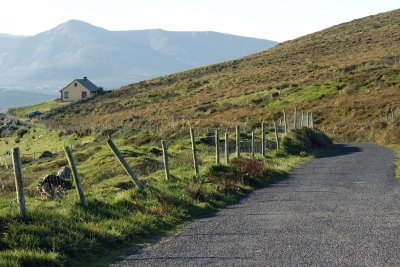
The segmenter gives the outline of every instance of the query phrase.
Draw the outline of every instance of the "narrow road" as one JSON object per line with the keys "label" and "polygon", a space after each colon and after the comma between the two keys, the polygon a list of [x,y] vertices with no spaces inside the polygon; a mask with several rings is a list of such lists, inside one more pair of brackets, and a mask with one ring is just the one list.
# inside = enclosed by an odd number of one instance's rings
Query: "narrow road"
{"label": "narrow road", "polygon": [[188,225],[185,230],[162,241],[150,248],[144,249],[113,263],[113,266],[336,266],[400,266],[400,186],[395,177],[394,168],[395,154],[386,148],[371,144],[350,144],[341,146],[341,151],[335,156],[317,159],[295,170],[288,179],[264,189],[257,190],[238,203],[219,212],[214,216],[196,221]]}

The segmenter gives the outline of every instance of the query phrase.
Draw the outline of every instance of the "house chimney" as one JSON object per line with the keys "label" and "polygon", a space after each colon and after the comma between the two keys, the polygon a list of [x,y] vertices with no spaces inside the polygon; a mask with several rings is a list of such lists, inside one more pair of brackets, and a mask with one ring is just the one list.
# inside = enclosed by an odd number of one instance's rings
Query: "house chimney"
{"label": "house chimney", "polygon": [[84,78],[84,81],[88,80],[87,79],[86,75]]}

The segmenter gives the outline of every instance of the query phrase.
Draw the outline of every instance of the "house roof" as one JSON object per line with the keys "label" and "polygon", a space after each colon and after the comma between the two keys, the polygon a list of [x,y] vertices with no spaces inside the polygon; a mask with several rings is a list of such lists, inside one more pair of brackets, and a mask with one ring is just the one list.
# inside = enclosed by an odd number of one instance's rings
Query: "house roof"
{"label": "house roof", "polygon": [[75,82],[78,82],[87,89],[92,92],[96,92],[100,89],[98,87],[85,77],[84,79],[76,79],[74,80],[62,89],[60,91],[64,90],[67,87],[71,84]]}

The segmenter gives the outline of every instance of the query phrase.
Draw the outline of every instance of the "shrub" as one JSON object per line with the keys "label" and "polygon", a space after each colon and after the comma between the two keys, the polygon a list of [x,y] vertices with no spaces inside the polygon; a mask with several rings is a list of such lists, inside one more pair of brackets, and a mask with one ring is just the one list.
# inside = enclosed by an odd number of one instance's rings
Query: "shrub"
{"label": "shrub", "polygon": [[327,149],[331,148],[333,144],[331,140],[328,136],[321,132],[317,130],[312,129],[303,127],[303,128],[290,131],[289,134],[283,137],[281,143],[281,150],[288,154],[298,155],[303,154],[306,152],[310,152],[316,149]]}
{"label": "shrub", "polygon": [[236,159],[232,160],[232,165],[235,171],[235,175],[238,177],[236,178],[242,181],[242,182],[246,180],[251,180],[263,177],[265,173],[266,170],[263,164],[259,161],[254,158],[246,159],[238,158],[234,158]]}

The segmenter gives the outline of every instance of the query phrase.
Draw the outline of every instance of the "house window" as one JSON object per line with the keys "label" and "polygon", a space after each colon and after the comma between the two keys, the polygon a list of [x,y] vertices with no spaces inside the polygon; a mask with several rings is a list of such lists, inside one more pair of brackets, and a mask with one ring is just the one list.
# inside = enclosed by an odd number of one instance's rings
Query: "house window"
{"label": "house window", "polygon": [[66,91],[64,93],[64,99],[68,99],[69,97],[69,93],[70,92]]}
{"label": "house window", "polygon": [[82,99],[85,98],[87,98],[87,92],[82,92]]}
{"label": "house window", "polygon": [[77,83],[75,81],[74,86],[75,87],[77,87]]}

